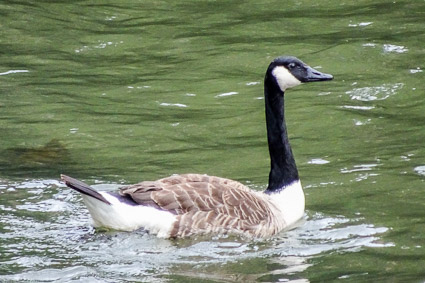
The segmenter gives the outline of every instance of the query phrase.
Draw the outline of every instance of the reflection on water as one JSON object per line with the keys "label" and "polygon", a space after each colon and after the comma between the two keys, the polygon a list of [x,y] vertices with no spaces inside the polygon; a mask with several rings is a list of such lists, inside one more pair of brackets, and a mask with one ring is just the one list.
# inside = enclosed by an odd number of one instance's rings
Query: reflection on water
{"label": "reflection on water", "polygon": [[35,167],[38,165],[48,166],[52,164],[56,165],[67,160],[69,157],[69,153],[63,144],[59,140],[53,139],[44,145],[39,147],[32,148],[18,147],[8,149],[4,154],[8,156],[16,164],[8,164],[11,166]]}
{"label": "reflection on water", "polygon": [[[2,242],[2,254],[8,259],[3,262],[2,271],[15,270],[14,275],[1,276],[0,280],[12,281],[35,280],[91,280],[99,273],[105,273],[117,280],[136,280],[142,276],[148,281],[156,281],[166,274],[183,275],[193,278],[207,278],[208,269],[213,265],[243,264],[259,258],[277,266],[270,274],[285,279],[303,271],[311,265],[310,258],[321,254],[333,252],[355,252],[368,247],[378,248],[394,246],[389,242],[382,241],[379,236],[389,229],[365,223],[361,218],[349,219],[342,216],[329,217],[320,213],[309,213],[302,225],[298,228],[266,240],[252,240],[231,236],[202,236],[193,238],[176,240],[159,239],[142,231],[132,233],[118,232],[96,232],[90,225],[88,213],[78,195],[54,180],[34,180],[3,185],[0,192],[2,198],[9,200],[2,205],[1,223],[5,223],[0,238]],[[108,184],[94,186],[98,189],[115,190],[119,185]],[[214,274],[214,280],[226,280],[228,274]],[[252,279],[268,275],[267,271],[251,274]],[[25,271],[29,268],[35,268],[39,271]],[[23,192],[27,198],[20,198]]]}

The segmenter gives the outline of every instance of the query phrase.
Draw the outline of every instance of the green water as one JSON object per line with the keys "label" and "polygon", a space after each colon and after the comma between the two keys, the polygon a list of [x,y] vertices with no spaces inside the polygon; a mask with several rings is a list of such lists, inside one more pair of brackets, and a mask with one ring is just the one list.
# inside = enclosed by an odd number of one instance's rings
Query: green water
{"label": "green water", "polygon": [[[284,282],[295,280],[302,282],[425,282],[425,118],[424,57],[425,1],[317,1],[103,1],[73,1],[0,1],[0,282]],[[257,190],[266,188],[269,163],[264,120],[263,79],[266,68],[272,59],[282,54],[290,54],[335,77],[334,81],[300,86],[286,94],[286,114],[289,134],[306,195],[306,221],[301,227],[270,239],[253,241],[230,237],[205,237],[171,241],[153,237],[140,231],[132,233],[94,231],[80,196],[57,182],[60,172],[80,178],[100,189],[113,190],[120,184],[160,178],[176,173],[205,173],[238,180]]]}

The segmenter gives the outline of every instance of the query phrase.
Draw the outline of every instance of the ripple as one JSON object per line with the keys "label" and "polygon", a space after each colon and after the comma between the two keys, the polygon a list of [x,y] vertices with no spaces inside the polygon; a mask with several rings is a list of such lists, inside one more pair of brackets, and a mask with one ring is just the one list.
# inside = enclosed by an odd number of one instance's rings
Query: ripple
{"label": "ripple", "polygon": [[418,166],[414,168],[414,170],[417,174],[424,175],[425,177],[425,165],[421,165],[423,166]]}
{"label": "ripple", "polygon": [[255,82],[249,82],[245,84],[248,86],[258,85],[261,83],[257,81],[253,81]]}
{"label": "ripple", "polygon": [[405,53],[409,50],[404,46],[401,46],[390,44],[384,44],[383,47],[384,52],[387,53]]}
{"label": "ripple", "polygon": [[381,86],[374,87],[370,87],[356,88],[350,91],[345,92],[351,97],[352,100],[367,101],[384,100],[396,94],[404,85],[403,83],[396,83],[394,84],[385,84]]}
{"label": "ripple", "polygon": [[[11,276],[5,276],[6,280],[27,281],[32,281],[30,282],[39,281],[48,281],[50,282],[55,281],[66,282],[72,279],[76,279],[80,276],[90,273],[95,273],[91,269],[84,266],[77,266],[73,267],[70,267],[62,269],[56,269],[52,268],[35,271],[24,272],[24,273]],[[92,282],[97,282],[95,281],[89,281]]]}
{"label": "ripple", "polygon": [[341,169],[341,173],[350,173],[362,171],[369,171],[374,169],[372,168],[374,168],[380,164],[362,164],[360,165],[354,165],[352,169],[345,168]]}
{"label": "ripple", "polygon": [[160,103],[160,106],[166,106],[177,107],[184,108],[188,107],[187,105],[179,103]]}
{"label": "ripple", "polygon": [[28,203],[21,205],[17,205],[16,208],[23,210],[32,211],[53,212],[65,211],[69,210],[69,205],[65,202],[53,199],[49,199],[47,200],[42,201],[35,203]]}
{"label": "ripple", "polygon": [[9,187],[11,187],[19,189],[38,189],[45,188],[51,186],[62,186],[60,182],[57,180],[48,179],[44,180],[30,180],[19,183],[13,183],[6,185]]}
{"label": "ripple", "polygon": [[350,24],[347,26],[352,27],[360,27],[367,26],[373,24],[373,22],[361,22],[357,24]]}
{"label": "ripple", "polygon": [[354,123],[356,126],[360,126],[368,124],[372,121],[371,120],[370,118],[364,121],[362,121],[355,119],[354,118]]}
{"label": "ripple", "polygon": [[315,159],[310,159],[312,160],[308,161],[308,164],[314,164],[318,165],[327,164],[331,162],[329,161],[324,159],[318,158],[313,158]]}
{"label": "ripple", "polygon": [[95,49],[104,49],[108,47],[116,47],[119,45],[125,43],[122,41],[117,42],[109,41],[102,41],[98,40],[98,44],[91,46],[85,45],[79,48],[74,50],[76,54],[77,53],[80,53],[94,50]]}
{"label": "ripple", "polygon": [[216,98],[221,97],[231,96],[234,95],[238,94],[238,92],[229,92],[225,93],[219,94],[215,96]]}
{"label": "ripple", "polygon": [[11,70],[4,72],[0,73],[0,76],[5,75],[13,74],[18,73],[26,73],[30,71],[27,70]]}
{"label": "ripple", "polygon": [[409,72],[413,74],[423,72],[422,68],[421,70],[420,67],[415,68],[417,69],[410,69]]}
{"label": "ripple", "polygon": [[[130,233],[113,231],[96,233],[89,223],[88,213],[77,194],[64,187],[57,188],[55,183],[49,180],[45,182],[26,182],[14,185],[50,198],[33,203],[18,200],[17,209],[40,212],[33,215],[22,216],[22,214],[7,210],[0,216],[0,220],[9,231],[0,237],[5,255],[4,266],[18,271],[8,275],[0,275],[0,281],[91,281],[95,282],[96,274],[102,274],[103,278],[107,277],[112,281],[138,281],[142,276],[145,282],[161,282],[161,274],[185,274],[192,277],[212,268],[226,264],[243,264],[254,259],[280,264],[283,268],[270,271],[274,274],[291,274],[305,270],[311,266],[309,259],[314,256],[335,251],[342,252],[357,252],[366,247],[392,247],[393,243],[382,241],[379,235],[388,231],[387,227],[376,227],[372,224],[363,222],[361,218],[351,219],[340,216],[335,217],[313,212],[294,230],[283,232],[269,239],[248,239],[236,236],[201,236],[185,239],[170,240],[157,238],[140,230]],[[118,184],[96,184],[96,188],[109,190],[117,188]],[[226,274],[217,274],[217,280],[225,279]],[[40,184],[48,184],[40,191]],[[361,165],[372,169],[373,165]]]}
{"label": "ripple", "polygon": [[348,109],[363,110],[371,110],[375,108],[374,106],[356,106],[344,105],[346,106],[342,106],[342,108]]}

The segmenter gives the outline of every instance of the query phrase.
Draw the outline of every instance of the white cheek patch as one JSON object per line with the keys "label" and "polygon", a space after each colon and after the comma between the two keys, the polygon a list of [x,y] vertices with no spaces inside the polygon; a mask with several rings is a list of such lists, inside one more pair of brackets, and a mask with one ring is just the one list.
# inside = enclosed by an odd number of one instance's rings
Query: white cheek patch
{"label": "white cheek patch", "polygon": [[301,84],[301,81],[300,81],[288,71],[285,67],[281,66],[278,66],[273,69],[272,74],[275,77],[278,84],[281,90],[284,91],[289,88],[291,88],[297,86]]}

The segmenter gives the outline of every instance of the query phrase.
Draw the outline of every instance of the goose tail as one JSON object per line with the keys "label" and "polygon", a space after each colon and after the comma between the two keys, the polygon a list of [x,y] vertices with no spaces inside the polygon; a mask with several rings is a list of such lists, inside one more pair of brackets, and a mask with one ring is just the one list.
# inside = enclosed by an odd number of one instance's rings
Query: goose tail
{"label": "goose tail", "polygon": [[152,207],[141,205],[137,203],[129,197],[119,195],[118,193],[104,192],[98,192],[85,183],[65,175],[61,175],[61,179],[66,185],[82,194],[84,203],[89,211],[95,227],[102,227],[116,230],[127,231],[133,231],[140,228],[144,228],[150,232],[156,234],[160,237],[168,237],[176,219],[175,215],[167,211],[157,209]]}
{"label": "goose tail", "polygon": [[111,203],[101,194],[95,190],[85,183],[83,182],[68,176],[61,174],[61,179],[68,187],[73,189],[83,194],[94,198],[100,201],[109,205],[111,205]]}

